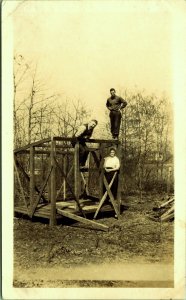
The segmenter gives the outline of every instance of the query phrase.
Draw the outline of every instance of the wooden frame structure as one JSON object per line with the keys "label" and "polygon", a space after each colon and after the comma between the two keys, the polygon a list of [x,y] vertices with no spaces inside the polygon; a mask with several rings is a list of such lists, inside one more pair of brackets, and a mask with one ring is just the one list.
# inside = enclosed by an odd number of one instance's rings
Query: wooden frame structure
{"label": "wooden frame structure", "polygon": [[[111,190],[111,186],[114,179],[108,184],[104,175],[103,166],[103,157],[108,154],[108,149],[111,145],[116,147],[117,155],[121,161],[121,146],[119,141],[113,140],[89,139],[84,139],[88,146],[89,158],[93,160],[85,170],[81,170],[79,164],[79,141],[72,138],[56,137],[52,137],[25,146],[14,150],[14,162],[15,176],[23,204],[15,205],[14,212],[25,214],[31,218],[35,216],[48,218],[50,225],[55,225],[58,218],[66,217],[89,225],[96,229],[107,230],[107,226],[87,218],[87,213],[94,213],[94,220],[100,211],[114,211],[118,219],[120,216],[121,192],[121,169],[118,175],[118,186],[117,199],[114,199]],[[98,179],[97,188],[100,194],[96,196],[91,196],[88,190],[88,186],[87,182],[91,173],[98,172],[96,177],[94,173],[93,179]],[[40,175],[37,174],[36,158],[44,163],[39,171]],[[110,200],[110,205],[104,203],[108,193]],[[103,196],[103,184],[105,185],[106,191]],[[75,142],[75,147],[72,146],[71,142]],[[83,183],[83,193],[80,189]],[[71,196],[69,201],[68,197],[68,192]],[[36,177],[40,177],[40,183]],[[45,168],[45,174],[42,173]]]}

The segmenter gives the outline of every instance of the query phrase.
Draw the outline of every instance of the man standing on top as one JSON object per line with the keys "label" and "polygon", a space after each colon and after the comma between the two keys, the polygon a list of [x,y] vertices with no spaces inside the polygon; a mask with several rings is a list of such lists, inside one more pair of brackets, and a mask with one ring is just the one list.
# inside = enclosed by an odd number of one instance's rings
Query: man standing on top
{"label": "man standing on top", "polygon": [[[74,136],[79,142],[79,160],[80,166],[81,168],[85,167],[85,165],[88,155],[89,152],[85,142],[83,139],[89,139],[92,135],[94,128],[97,126],[98,122],[97,120],[91,120],[89,123],[81,125],[78,129]],[[75,146],[75,142],[72,142],[73,147]]]}
{"label": "man standing on top", "polygon": [[127,102],[122,98],[116,95],[116,92],[114,88],[111,88],[110,91],[111,97],[107,99],[106,105],[107,107],[110,111],[109,117],[110,117],[111,132],[113,139],[118,139],[120,127],[121,119],[121,109],[125,108],[127,104]]}

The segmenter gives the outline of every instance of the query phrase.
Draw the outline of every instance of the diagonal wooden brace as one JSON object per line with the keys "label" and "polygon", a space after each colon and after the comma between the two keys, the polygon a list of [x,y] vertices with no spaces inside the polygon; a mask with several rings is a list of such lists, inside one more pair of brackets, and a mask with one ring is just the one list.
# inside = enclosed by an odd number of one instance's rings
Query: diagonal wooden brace
{"label": "diagonal wooden brace", "polygon": [[[67,179],[67,175],[66,177],[66,183],[68,186],[70,190],[73,195],[78,206],[79,210],[86,219],[86,216],[82,209],[80,204],[79,199],[78,200],[72,189],[70,184],[69,183]],[[65,178],[65,175],[58,162],[55,156],[54,158],[55,162],[60,171],[63,177],[64,176]]]}
{"label": "diagonal wooden brace", "polygon": [[[111,202],[114,208],[116,214],[119,219],[119,212],[117,206],[115,202],[115,200],[111,191],[111,187],[109,187],[108,183],[104,175],[104,183],[109,196]],[[116,173],[117,175],[117,172]]]}
{"label": "diagonal wooden brace", "polygon": [[[95,219],[101,207],[106,199],[108,193],[107,189],[108,189],[109,186],[110,189],[115,179],[117,172],[115,172],[111,181],[109,184],[107,182],[108,186],[106,189],[106,190],[102,198],[101,199],[97,209],[94,215],[94,219]],[[104,177],[105,179],[105,176]],[[105,182],[104,183],[105,185]]]}
{"label": "diagonal wooden brace", "polygon": [[23,188],[21,182],[19,175],[19,173],[16,165],[15,158],[14,161],[14,166],[16,173],[17,177],[21,192],[21,196],[22,196],[24,202],[27,209],[27,213],[28,211],[28,203],[27,203]]}
{"label": "diagonal wooden brace", "polygon": [[75,214],[65,211],[66,210],[57,209],[57,213],[61,214],[61,215],[77,221],[83,223],[96,229],[102,230],[104,231],[108,231],[109,227],[103,224],[87,219],[84,218]]}
{"label": "diagonal wooden brace", "polygon": [[[72,165],[68,173],[66,174],[64,174],[64,179],[67,180],[71,173],[71,171],[72,171],[74,166]],[[64,182],[62,182],[61,186],[57,194],[56,199],[56,201],[59,196],[64,186]]]}
{"label": "diagonal wooden brace", "polygon": [[97,168],[101,167],[100,166],[100,162],[98,157],[97,156],[96,152],[93,151],[89,153],[93,154],[92,155],[96,164]]}
{"label": "diagonal wooden brace", "polygon": [[[16,156],[16,155],[14,156],[16,165],[22,173],[28,182],[30,182],[30,177],[26,172],[23,167],[19,162]],[[43,194],[41,197],[46,204],[48,202],[44,196]],[[35,188],[34,186],[36,192],[37,192],[39,195],[40,191],[35,184]]]}
{"label": "diagonal wooden brace", "polygon": [[30,206],[30,217],[32,217],[37,207],[37,205],[38,205],[41,198],[43,192],[46,186],[48,181],[51,174],[52,168],[54,167],[51,167],[43,184],[39,194],[35,202],[33,204],[31,208]]}
{"label": "diagonal wooden brace", "polygon": [[81,173],[80,171],[83,182],[84,186],[84,189],[83,194],[85,192],[88,197],[89,193],[86,181],[82,172]]}

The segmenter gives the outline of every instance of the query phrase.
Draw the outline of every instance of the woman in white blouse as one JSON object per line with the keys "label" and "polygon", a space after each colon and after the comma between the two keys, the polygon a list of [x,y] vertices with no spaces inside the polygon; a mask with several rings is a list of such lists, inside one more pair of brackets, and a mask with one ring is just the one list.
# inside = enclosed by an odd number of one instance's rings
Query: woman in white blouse
{"label": "woman in white blouse", "polygon": [[[103,165],[105,172],[105,176],[107,180],[108,184],[109,184],[113,177],[115,172],[119,170],[120,166],[120,162],[118,157],[116,156],[116,152],[115,148],[110,148],[109,156],[105,157],[104,160],[104,165]],[[118,174],[117,174],[111,188],[112,193],[114,198],[116,199],[117,197],[118,178]],[[105,188],[104,189],[105,191]]]}

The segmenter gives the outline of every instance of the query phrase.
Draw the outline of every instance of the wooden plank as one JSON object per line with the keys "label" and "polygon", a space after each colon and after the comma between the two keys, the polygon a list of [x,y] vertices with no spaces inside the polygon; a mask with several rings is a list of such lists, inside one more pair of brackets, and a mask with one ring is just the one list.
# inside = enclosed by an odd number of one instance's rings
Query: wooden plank
{"label": "wooden plank", "polygon": [[172,197],[172,198],[163,203],[158,207],[161,208],[162,208],[174,201],[174,197]]}
{"label": "wooden plank", "polygon": [[[60,201],[56,202],[56,207],[60,207],[58,208],[62,207],[60,208],[71,206],[69,205],[75,204],[75,200],[71,200],[67,201]],[[89,199],[80,199],[79,201],[81,206],[90,204],[91,205],[95,203],[95,202]]]}
{"label": "wooden plank", "polygon": [[[39,217],[47,219],[50,219],[50,210],[46,211],[47,212],[42,211],[38,210],[40,211],[36,211],[34,215],[34,217]],[[15,207],[14,210],[15,213],[20,213],[26,215],[28,215],[29,217],[27,210],[26,211],[25,207]],[[59,214],[57,214],[56,217],[56,219],[60,219],[63,217]]]}
{"label": "wooden plank", "polygon": [[35,200],[30,208],[30,217],[32,217],[36,209],[37,205],[38,205],[41,198],[41,196],[47,184],[49,178],[51,174],[53,167],[52,165],[45,180],[43,184],[39,194],[36,200],[36,202]]}
{"label": "wooden plank", "polygon": [[52,169],[51,176],[51,209],[50,224],[51,226],[56,225],[56,172],[55,155],[55,145],[56,143],[54,139],[52,139],[51,144],[51,165]]}
{"label": "wooden plank", "polygon": [[37,205],[36,211],[42,209],[46,210],[50,210],[51,209],[51,205],[50,204],[46,204],[40,203]]}
{"label": "wooden plank", "polygon": [[171,213],[174,212],[174,205],[169,209],[165,212],[165,213],[161,215],[161,219],[165,217]]}
{"label": "wooden plank", "polygon": [[167,221],[174,218],[174,212],[171,213],[163,217],[161,217],[160,221],[161,219],[161,222]]}
{"label": "wooden plank", "polygon": [[14,166],[17,178],[20,188],[22,197],[26,207],[27,211],[28,214],[28,203],[27,203],[23,188],[21,182],[18,171],[15,161],[15,158],[14,160]]}
{"label": "wooden plank", "polygon": [[104,231],[108,231],[109,228],[106,225],[99,223],[96,222],[88,219],[86,219],[82,217],[69,212],[63,211],[65,210],[57,209],[57,213],[58,213],[66,217],[77,221],[83,223],[87,225],[92,225],[90,226],[96,229],[99,229]]}
{"label": "wooden plank", "polygon": [[[86,203],[84,200],[84,203],[81,203],[82,209],[82,210],[86,212],[86,214],[91,213],[95,213],[95,212],[97,208],[99,203],[94,203],[91,201]],[[59,205],[57,202],[56,205],[57,210],[58,208],[66,211],[70,211],[75,213],[79,215],[81,213],[75,211],[75,207],[74,203],[70,202],[72,203],[67,202],[69,203],[63,202],[62,205],[60,201]],[[113,207],[109,204],[102,206],[100,209],[101,212],[110,211],[114,211]]]}
{"label": "wooden plank", "polygon": [[[97,215],[100,210],[101,207],[106,199],[108,193],[106,190],[105,192],[99,203],[98,207],[95,213],[94,218],[95,219]],[[116,172],[115,172],[113,177],[111,181],[108,186],[111,187],[116,176]]]}

